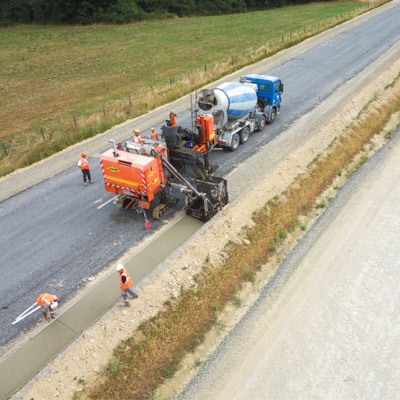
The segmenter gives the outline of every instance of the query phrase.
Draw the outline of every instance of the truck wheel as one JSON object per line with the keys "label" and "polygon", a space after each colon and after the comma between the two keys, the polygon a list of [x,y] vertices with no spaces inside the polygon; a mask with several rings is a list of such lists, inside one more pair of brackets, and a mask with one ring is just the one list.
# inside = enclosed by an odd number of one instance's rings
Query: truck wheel
{"label": "truck wheel", "polygon": [[262,116],[258,124],[258,129],[256,130],[261,131],[265,128],[266,122],[265,116]]}
{"label": "truck wheel", "polygon": [[268,123],[271,124],[273,123],[276,117],[276,111],[277,110],[273,109],[271,111],[270,119]]}
{"label": "truck wheel", "polygon": [[250,129],[247,127],[246,127],[241,131],[240,138],[240,143],[243,144],[249,139],[250,133]]}
{"label": "truck wheel", "polygon": [[232,140],[231,146],[230,149],[232,152],[236,150],[238,147],[240,143],[240,138],[238,133],[237,133],[233,135]]}

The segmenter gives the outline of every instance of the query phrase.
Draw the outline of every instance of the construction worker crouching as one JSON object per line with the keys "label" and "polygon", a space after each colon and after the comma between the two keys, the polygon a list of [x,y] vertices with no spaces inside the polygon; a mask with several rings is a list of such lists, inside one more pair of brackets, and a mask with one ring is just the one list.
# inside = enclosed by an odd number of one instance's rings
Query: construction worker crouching
{"label": "construction worker crouching", "polygon": [[116,268],[116,270],[119,274],[120,283],[121,289],[121,295],[122,295],[125,302],[125,307],[130,307],[130,304],[128,300],[128,293],[130,294],[133,299],[138,297],[138,293],[137,295],[131,288],[132,284],[132,281],[127,270],[126,270],[122,264],[118,264]]}
{"label": "construction worker crouching", "polygon": [[158,136],[158,133],[156,132],[154,127],[151,127],[151,139],[154,140],[160,140]]}
{"label": "construction worker crouching", "polygon": [[42,293],[37,299],[37,303],[41,306],[44,317],[44,318],[47,322],[48,318],[48,313],[50,313],[50,315],[51,319],[55,319],[55,312],[54,312],[57,307],[59,303],[59,301],[56,295],[54,295],[47,293]]}
{"label": "construction worker crouching", "polygon": [[138,134],[141,132],[137,129],[134,130],[133,143],[141,144],[142,143],[140,135]]}

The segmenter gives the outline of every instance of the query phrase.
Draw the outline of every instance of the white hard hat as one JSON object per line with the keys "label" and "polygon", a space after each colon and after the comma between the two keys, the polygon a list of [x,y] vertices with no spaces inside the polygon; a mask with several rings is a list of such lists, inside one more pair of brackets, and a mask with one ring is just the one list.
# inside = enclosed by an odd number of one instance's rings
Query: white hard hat
{"label": "white hard hat", "polygon": [[53,311],[54,310],[58,307],[58,302],[56,301],[52,301],[50,305],[50,307]]}
{"label": "white hard hat", "polygon": [[124,269],[124,265],[122,264],[117,264],[116,271],[120,271],[120,270]]}

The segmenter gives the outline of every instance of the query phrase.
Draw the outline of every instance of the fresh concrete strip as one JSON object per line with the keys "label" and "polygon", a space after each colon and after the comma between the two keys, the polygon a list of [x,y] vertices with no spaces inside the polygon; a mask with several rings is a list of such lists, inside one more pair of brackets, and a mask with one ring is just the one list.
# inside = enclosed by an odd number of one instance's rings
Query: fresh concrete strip
{"label": "fresh concrete strip", "polygon": [[[42,368],[82,334],[84,330],[96,322],[118,303],[120,290],[117,273],[113,273],[107,276],[89,290],[54,321],[44,328],[33,334],[30,339],[21,345],[18,349],[2,360],[0,364],[0,374],[2,382],[0,386],[0,399],[7,399],[37,374]],[[204,224],[186,216],[181,218],[126,262],[127,269],[131,272],[132,279],[135,285],[187,240]]]}
{"label": "fresh concrete strip", "polygon": [[0,395],[0,399],[7,399],[37,373],[57,354],[77,337],[77,333],[68,328],[62,324],[55,321],[27,342],[21,348],[0,364],[0,374],[1,378]]}

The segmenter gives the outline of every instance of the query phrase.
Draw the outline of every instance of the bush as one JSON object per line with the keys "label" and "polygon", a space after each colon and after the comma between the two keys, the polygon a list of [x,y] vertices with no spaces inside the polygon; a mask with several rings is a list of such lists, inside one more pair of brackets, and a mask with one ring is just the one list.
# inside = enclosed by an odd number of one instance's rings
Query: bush
{"label": "bush", "polygon": [[103,15],[102,20],[105,22],[126,23],[135,20],[140,20],[144,18],[145,14],[142,9],[140,9],[134,0],[117,0],[116,3],[111,5],[106,13]]}
{"label": "bush", "polygon": [[302,4],[310,2],[306,0],[50,0],[0,0],[0,23],[5,24],[12,22],[66,23],[88,24],[97,22],[122,23],[146,19],[163,18],[176,16],[213,15],[236,13],[254,10],[260,10],[292,4]]}

